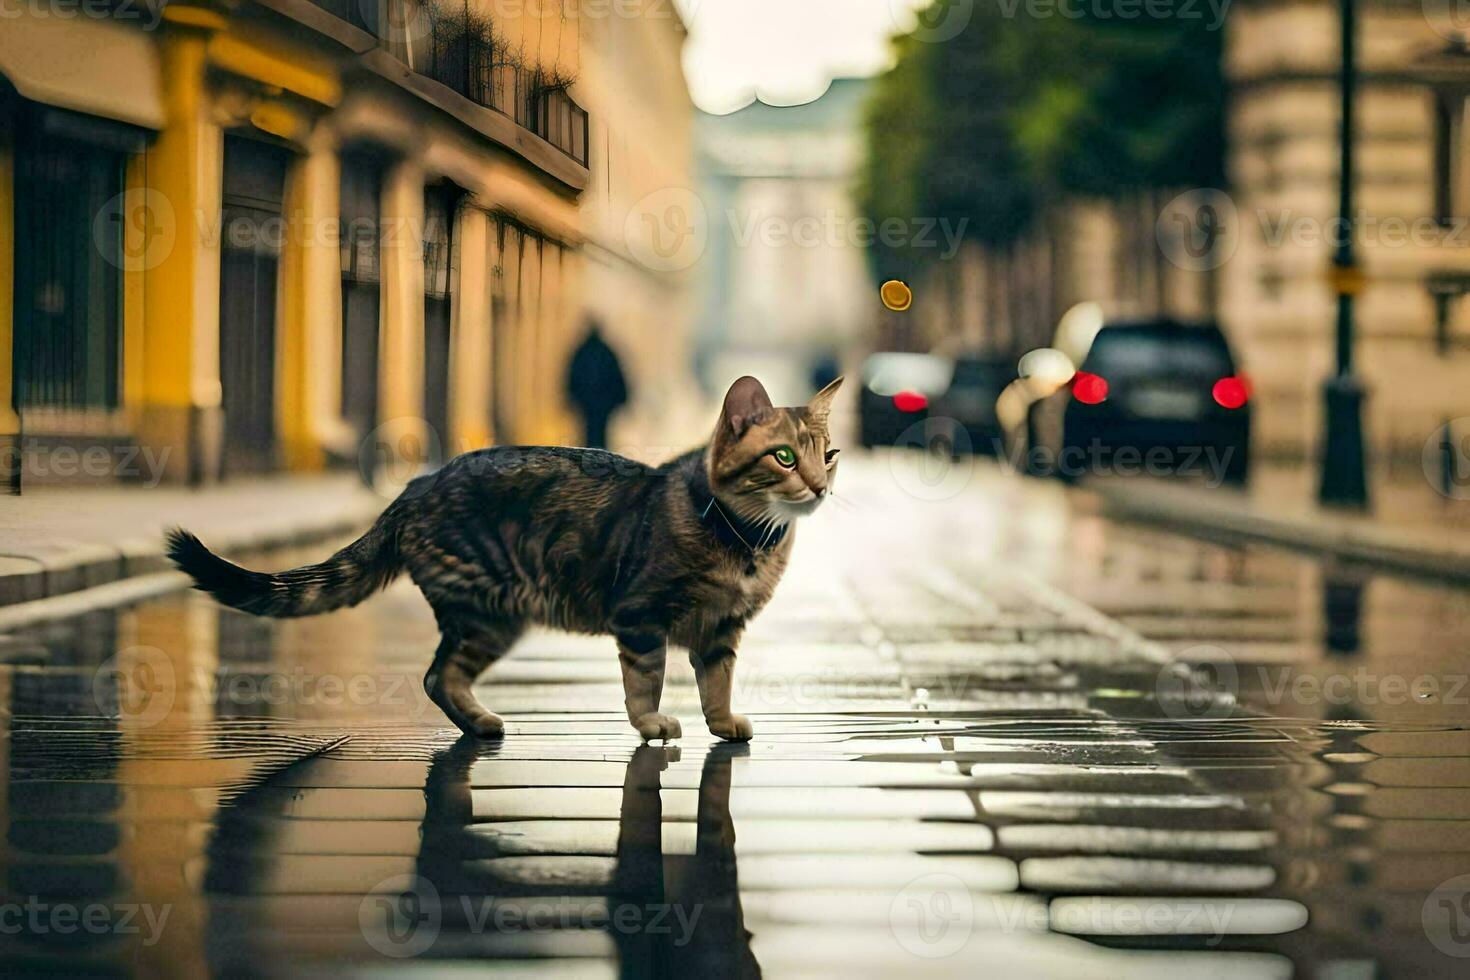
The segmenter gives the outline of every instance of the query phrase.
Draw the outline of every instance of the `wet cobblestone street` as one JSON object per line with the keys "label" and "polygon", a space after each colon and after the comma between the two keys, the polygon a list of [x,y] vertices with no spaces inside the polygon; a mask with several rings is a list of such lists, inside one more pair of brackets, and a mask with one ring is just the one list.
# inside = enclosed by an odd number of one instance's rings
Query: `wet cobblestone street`
{"label": "wet cobblestone street", "polygon": [[741,646],[734,703],[757,727],[748,747],[719,743],[705,732],[688,664],[671,655],[664,709],[682,719],[684,739],[643,747],[626,720],[612,640],[533,633],[482,682],[481,700],[508,719],[503,742],[461,739],[418,687],[437,638],[428,608],[406,581],[360,608],[309,621],[257,621],[185,592],[0,636],[0,811],[5,825],[0,950],[7,974],[183,976],[453,973],[577,976],[922,975],[1337,978],[1462,976],[1470,961],[1470,701],[1465,669],[1470,599],[1464,591],[1375,575],[1262,548],[1212,544],[1105,521],[1082,493],[1009,478],[982,464],[964,481],[934,480],[917,459],[857,458],[845,463],[836,501],[800,526],[792,570]]}

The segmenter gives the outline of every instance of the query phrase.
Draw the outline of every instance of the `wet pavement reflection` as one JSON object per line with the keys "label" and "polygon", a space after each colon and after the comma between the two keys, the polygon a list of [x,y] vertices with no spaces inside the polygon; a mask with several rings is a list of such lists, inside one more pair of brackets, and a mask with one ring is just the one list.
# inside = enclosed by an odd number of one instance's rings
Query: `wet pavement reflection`
{"label": "wet pavement reflection", "polygon": [[751,746],[728,746],[705,735],[691,673],[672,657],[666,702],[688,733],[677,745],[640,745],[622,717],[617,661],[608,640],[534,633],[490,677],[481,696],[509,722],[502,743],[459,738],[418,687],[436,636],[427,607],[404,585],[357,609],[308,621],[259,622],[184,593],[0,635],[4,844],[0,950],[7,975],[158,976],[503,972],[634,977],[991,974],[1003,976],[1462,976],[1470,959],[1470,705],[1464,652],[1470,644],[1470,593],[1260,549],[1211,544],[1104,520],[1083,496],[978,470],[961,489],[941,492],[907,466],[881,459],[844,463],[845,501],[804,525],[791,573],[743,646],[735,698],[758,726]]}

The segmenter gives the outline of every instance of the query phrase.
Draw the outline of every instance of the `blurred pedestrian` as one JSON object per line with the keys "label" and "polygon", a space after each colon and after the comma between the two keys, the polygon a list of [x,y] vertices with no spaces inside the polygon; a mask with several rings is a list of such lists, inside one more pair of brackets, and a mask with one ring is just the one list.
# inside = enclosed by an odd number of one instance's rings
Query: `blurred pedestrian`
{"label": "blurred pedestrian", "polygon": [[577,407],[584,420],[585,432],[585,446],[592,448],[607,448],[607,429],[612,412],[627,402],[628,394],[625,379],[616,353],[604,340],[598,322],[591,321],[586,338],[572,355],[567,378],[568,397]]}
{"label": "blurred pedestrian", "polygon": [[814,361],[811,370],[811,383],[813,391],[820,391],[837,378],[841,370],[836,352],[828,350],[820,353]]}

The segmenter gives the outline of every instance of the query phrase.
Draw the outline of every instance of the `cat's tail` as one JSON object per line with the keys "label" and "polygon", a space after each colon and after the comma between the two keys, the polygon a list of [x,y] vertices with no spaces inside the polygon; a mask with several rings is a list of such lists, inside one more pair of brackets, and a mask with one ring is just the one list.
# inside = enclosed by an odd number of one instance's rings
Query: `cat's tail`
{"label": "cat's tail", "polygon": [[179,527],[167,532],[167,554],[178,567],[192,577],[196,588],[208,593],[223,604],[256,615],[280,618],[314,615],[358,604],[387,585],[401,572],[403,564],[398,545],[398,508],[390,507],[365,534],[323,562],[272,574],[247,570],[213,553],[194,535]]}

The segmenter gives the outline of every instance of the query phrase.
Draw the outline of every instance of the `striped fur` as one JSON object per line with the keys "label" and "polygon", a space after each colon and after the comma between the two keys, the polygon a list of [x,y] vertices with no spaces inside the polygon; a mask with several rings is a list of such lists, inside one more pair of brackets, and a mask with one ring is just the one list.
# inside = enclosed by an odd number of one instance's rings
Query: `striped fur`
{"label": "striped fur", "polygon": [[194,536],[178,528],[168,535],[169,555],[201,588],[228,606],[266,617],[304,616],[358,604],[405,570],[429,601],[441,627],[441,645],[424,683],[430,694],[460,728],[481,736],[501,733],[500,719],[480,706],[469,686],[531,624],[616,636],[621,651],[630,720],[647,737],[675,737],[678,723],[656,712],[665,648],[671,643],[688,648],[698,676],[713,679],[705,714],[713,730],[728,737],[748,737],[748,726],[729,722],[729,692],[714,682],[727,677],[744,623],[766,604],[787,562],[793,537],[787,530],[793,519],[815,508],[829,488],[836,464],[828,445],[827,416],[836,382],[803,408],[774,409],[758,382],[746,377],[732,386],[710,444],[655,468],[604,451],[553,447],[500,447],[467,453],[411,483],[366,534],[324,562],[273,574],[247,570],[213,554]]}

